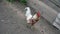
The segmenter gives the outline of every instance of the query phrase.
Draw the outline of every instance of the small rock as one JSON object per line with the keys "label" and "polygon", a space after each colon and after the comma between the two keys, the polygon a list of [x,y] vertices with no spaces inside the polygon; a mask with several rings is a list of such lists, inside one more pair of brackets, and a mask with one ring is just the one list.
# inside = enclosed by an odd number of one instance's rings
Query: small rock
{"label": "small rock", "polygon": [[3,22],[6,20],[1,20]]}

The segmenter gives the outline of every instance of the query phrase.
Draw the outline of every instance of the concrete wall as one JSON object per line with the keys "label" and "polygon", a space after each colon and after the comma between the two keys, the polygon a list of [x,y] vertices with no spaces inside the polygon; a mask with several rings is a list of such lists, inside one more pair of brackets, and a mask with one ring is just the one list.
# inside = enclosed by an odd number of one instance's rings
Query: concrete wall
{"label": "concrete wall", "polygon": [[41,12],[41,16],[43,17],[51,23],[53,23],[53,22],[55,19],[58,13],[56,12],[58,11],[56,11],[42,2],[38,0],[28,0],[27,3],[28,1],[28,6],[29,6]]}

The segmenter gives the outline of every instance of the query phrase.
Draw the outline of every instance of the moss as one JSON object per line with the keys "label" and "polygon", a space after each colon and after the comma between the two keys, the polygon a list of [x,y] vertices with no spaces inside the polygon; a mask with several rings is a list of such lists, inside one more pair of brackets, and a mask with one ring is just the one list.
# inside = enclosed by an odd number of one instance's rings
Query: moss
{"label": "moss", "polygon": [[15,0],[6,0],[9,2],[15,2]]}
{"label": "moss", "polygon": [[22,4],[26,4],[28,2],[25,0],[6,0],[9,2],[13,2],[17,1]]}
{"label": "moss", "polygon": [[20,0],[20,3],[25,4],[28,2],[25,0]]}

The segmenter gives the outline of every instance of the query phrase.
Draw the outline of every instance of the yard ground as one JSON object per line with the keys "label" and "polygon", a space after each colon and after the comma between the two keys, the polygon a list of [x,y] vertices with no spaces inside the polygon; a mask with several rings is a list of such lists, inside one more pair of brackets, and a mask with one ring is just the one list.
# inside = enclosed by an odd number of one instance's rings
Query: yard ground
{"label": "yard ground", "polygon": [[[0,3],[0,34],[60,34],[60,31],[55,28],[51,25],[48,23],[50,22],[48,22],[43,18],[41,17],[40,21],[37,23],[36,23],[34,27],[37,29],[32,30],[34,29],[30,29],[26,27],[26,22],[25,17],[24,13],[25,15],[24,8],[26,7],[18,3],[13,3],[13,4],[3,1],[1,2]],[[33,11],[33,10],[32,9],[32,11]]]}

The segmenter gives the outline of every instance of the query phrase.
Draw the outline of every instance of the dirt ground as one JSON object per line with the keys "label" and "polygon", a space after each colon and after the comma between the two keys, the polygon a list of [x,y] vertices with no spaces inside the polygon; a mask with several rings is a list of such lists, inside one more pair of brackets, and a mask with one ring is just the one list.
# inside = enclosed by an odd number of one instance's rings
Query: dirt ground
{"label": "dirt ground", "polygon": [[[36,23],[34,27],[37,29],[31,29],[26,27],[25,12],[24,9],[26,7],[18,3],[13,3],[13,4],[3,1],[1,2],[0,3],[0,34],[59,34],[60,32],[60,31],[55,28],[51,25],[48,23],[50,22],[48,22],[43,18],[41,17],[40,21],[37,23]],[[33,10],[32,9],[32,11],[33,11]]]}

